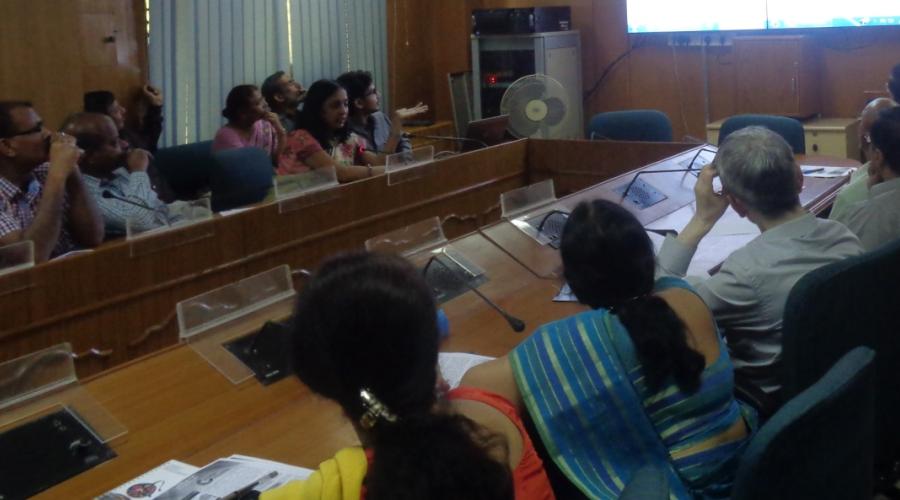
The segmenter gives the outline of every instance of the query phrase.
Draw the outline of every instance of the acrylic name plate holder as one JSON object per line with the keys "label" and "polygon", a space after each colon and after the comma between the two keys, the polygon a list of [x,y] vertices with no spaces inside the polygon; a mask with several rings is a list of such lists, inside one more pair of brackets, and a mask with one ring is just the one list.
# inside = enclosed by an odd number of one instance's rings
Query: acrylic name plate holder
{"label": "acrylic name plate holder", "polygon": [[32,241],[28,240],[0,247],[0,296],[25,289],[30,288],[32,284],[30,273],[21,273],[20,271],[34,267],[35,263],[34,252],[34,246]]}
{"label": "acrylic name plate holder", "polygon": [[389,186],[411,181],[424,177],[428,171],[427,166],[434,163],[434,146],[427,146],[409,151],[392,154],[386,157],[385,172]]}
{"label": "acrylic name plate holder", "polygon": [[149,228],[132,219],[126,219],[126,239],[130,248],[130,254],[133,258],[158,252],[163,250],[188,244],[196,241],[214,236],[215,232],[214,225],[209,223],[213,217],[209,197],[195,200],[175,203],[171,208],[163,208],[155,213],[157,227]]}
{"label": "acrylic name plate holder", "polygon": [[562,230],[568,218],[569,210],[558,202],[552,178],[545,181],[520,188],[501,194],[500,201],[503,218],[542,245],[549,245],[555,248],[559,248]]}
{"label": "acrylic name plate holder", "polygon": [[116,456],[107,443],[127,433],[126,428],[105,410],[80,383],[77,377],[71,345],[67,343],[55,346],[0,364],[0,474],[0,498],[24,498],[38,493]]}
{"label": "acrylic name plate holder", "polygon": [[[268,320],[285,318],[290,315],[296,293],[294,289],[289,267],[284,265],[178,303],[176,307],[180,339],[206,360],[232,383],[238,384],[254,376],[257,372],[227,348],[229,344],[249,335],[257,333]],[[253,351],[253,345],[246,345],[247,350]]]}
{"label": "acrylic name plate holder", "polygon": [[434,293],[436,302],[442,304],[487,282],[488,277],[484,270],[473,263],[460,251],[449,244],[442,230],[440,219],[436,217],[366,240],[366,250],[398,254],[410,260],[420,271]]}
{"label": "acrylic name plate holder", "polygon": [[339,197],[339,191],[335,189],[339,184],[335,167],[316,169],[300,174],[276,176],[274,183],[275,200],[278,205],[280,214],[288,213],[332,200]]}

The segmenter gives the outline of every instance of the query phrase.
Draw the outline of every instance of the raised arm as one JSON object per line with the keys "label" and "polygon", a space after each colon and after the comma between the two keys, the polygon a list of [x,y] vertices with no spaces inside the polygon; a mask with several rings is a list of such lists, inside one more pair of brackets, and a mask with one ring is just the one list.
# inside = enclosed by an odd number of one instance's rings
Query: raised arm
{"label": "raised arm", "polygon": [[55,135],[52,140],[50,154],[50,165],[48,174],[43,187],[41,198],[34,218],[29,226],[23,230],[7,232],[0,237],[0,244],[5,245],[30,240],[34,243],[35,261],[42,262],[49,259],[59,240],[64,216],[64,203],[69,180],[77,171],[77,162],[81,151],[75,144],[74,137]]}

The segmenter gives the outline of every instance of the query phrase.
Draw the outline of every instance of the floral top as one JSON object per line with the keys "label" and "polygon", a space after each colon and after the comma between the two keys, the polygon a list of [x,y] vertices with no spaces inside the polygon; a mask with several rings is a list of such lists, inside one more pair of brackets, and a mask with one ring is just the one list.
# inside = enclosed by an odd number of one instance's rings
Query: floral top
{"label": "floral top", "polygon": [[[298,129],[288,134],[285,147],[278,160],[277,175],[287,175],[307,172],[313,168],[305,163],[310,156],[325,150],[317,140],[306,129]],[[365,148],[365,141],[353,132],[346,141],[338,143],[333,141],[330,155],[338,164],[348,166],[357,164],[357,160]]]}

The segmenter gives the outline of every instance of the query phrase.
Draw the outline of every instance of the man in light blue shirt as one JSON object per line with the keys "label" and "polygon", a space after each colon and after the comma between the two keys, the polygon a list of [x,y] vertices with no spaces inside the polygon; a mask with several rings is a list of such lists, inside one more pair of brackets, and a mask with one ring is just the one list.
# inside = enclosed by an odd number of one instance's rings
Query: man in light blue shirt
{"label": "man in light blue shirt", "polygon": [[[765,128],[749,127],[731,134],[722,144],[713,163],[703,169],[695,187],[697,206],[694,216],[677,237],[668,237],[659,252],[658,263],[662,274],[684,276],[699,242],[724,214],[729,205],[741,216],[747,218],[759,228],[762,234],[728,256],[717,273],[705,279],[688,279],[711,310],[727,343],[737,376],[767,393],[776,393],[780,388],[781,335],[783,312],[789,292],[802,276],[816,268],[862,253],[860,242],[848,229],[838,222],[819,219],[802,208],[799,198],[804,179],[789,145],[780,136]],[[713,180],[719,176],[724,190],[720,195],[713,191]]]}
{"label": "man in light blue shirt", "polygon": [[129,224],[134,232],[142,232],[171,223],[167,205],[159,199],[151,184],[147,171],[150,161],[149,153],[138,148],[124,153],[115,123],[106,115],[95,113],[79,113],[69,117],[63,127],[64,132],[75,137],[79,147],[85,151],[78,164],[85,175],[85,186],[96,202],[103,216],[107,238],[124,235]]}

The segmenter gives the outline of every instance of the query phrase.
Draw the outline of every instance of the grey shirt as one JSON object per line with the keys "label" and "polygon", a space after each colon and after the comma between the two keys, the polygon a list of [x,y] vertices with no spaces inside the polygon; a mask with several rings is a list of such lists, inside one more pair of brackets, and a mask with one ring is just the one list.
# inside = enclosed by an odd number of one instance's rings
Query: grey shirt
{"label": "grey shirt", "polygon": [[390,138],[392,124],[385,114],[379,111],[372,114],[367,118],[365,126],[360,126],[352,121],[348,121],[348,126],[351,132],[354,132],[366,142],[366,149],[369,151],[390,154],[409,151],[413,148],[407,138],[401,138],[395,151],[384,151],[384,147]]}
{"label": "grey shirt", "polygon": [[[167,205],[160,200],[151,185],[150,178],[146,172],[130,172],[124,168],[119,168],[114,171],[110,179],[102,179],[88,175],[84,176],[85,186],[97,203],[104,220],[106,235],[125,235],[127,221],[130,219],[135,229],[142,232],[165,224],[168,212]],[[129,203],[113,198],[106,198],[102,195],[104,191],[108,191],[117,197],[127,199],[135,204]],[[146,208],[137,205],[144,205]]]}
{"label": "grey shirt", "polygon": [[846,224],[848,228],[858,236],[865,250],[871,250],[896,239],[900,238],[900,178],[873,185],[869,190],[867,199],[854,204],[843,214],[836,219]]}
{"label": "grey shirt", "polygon": [[[689,279],[712,312],[727,342],[734,366],[754,384],[767,392],[777,391],[780,387],[778,365],[781,355],[781,335],[784,307],[790,290],[801,277],[813,269],[862,253],[859,241],[847,228],[837,222],[819,219],[809,213],[765,232],[728,256],[717,273],[704,280]],[[663,244],[658,256],[660,273],[683,277],[696,249],[684,245],[670,235]]]}

